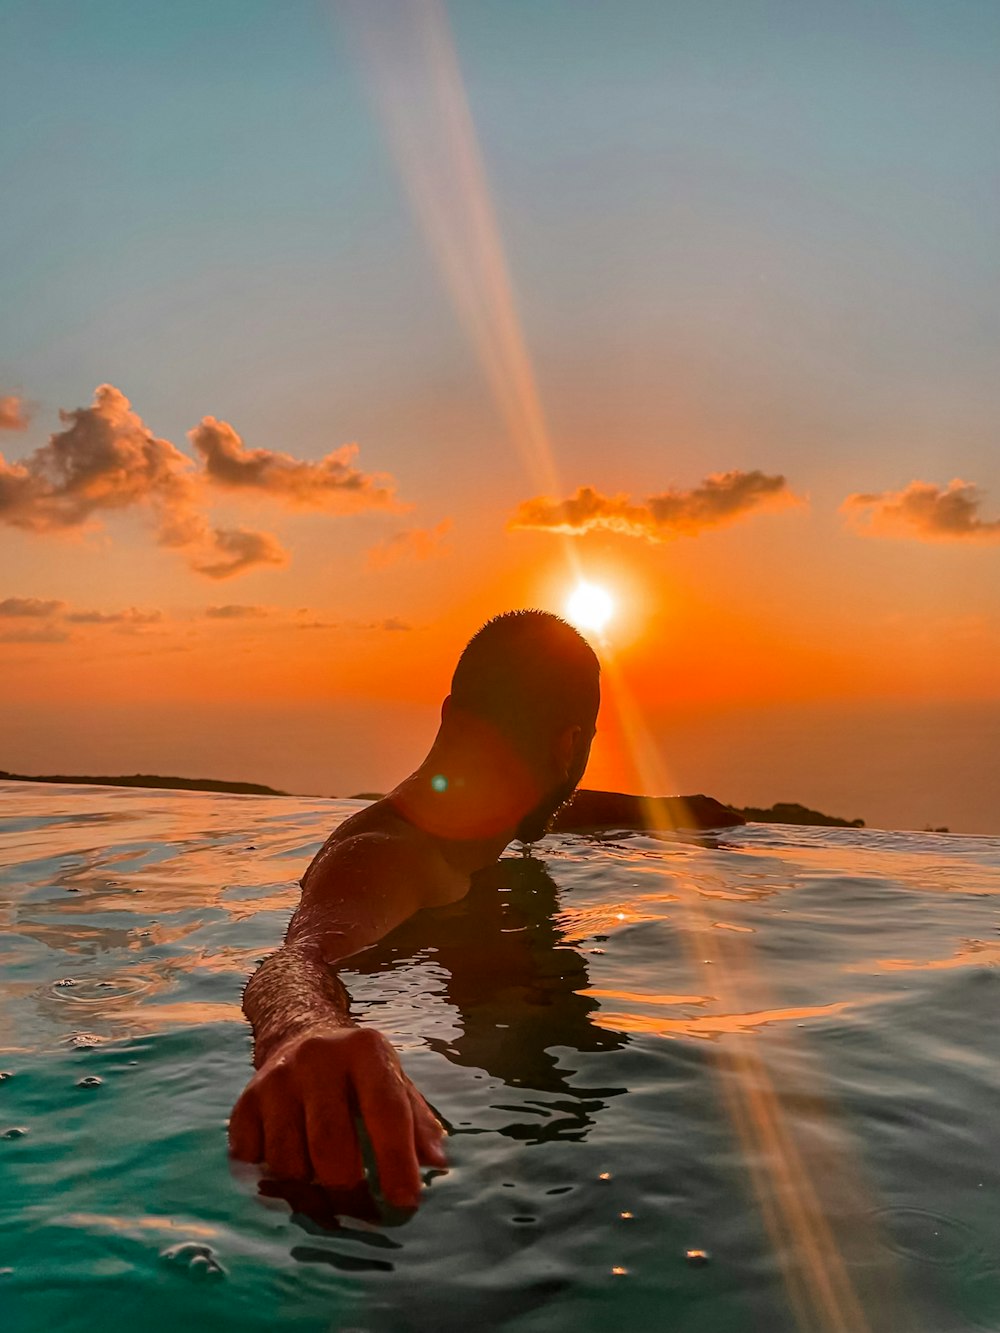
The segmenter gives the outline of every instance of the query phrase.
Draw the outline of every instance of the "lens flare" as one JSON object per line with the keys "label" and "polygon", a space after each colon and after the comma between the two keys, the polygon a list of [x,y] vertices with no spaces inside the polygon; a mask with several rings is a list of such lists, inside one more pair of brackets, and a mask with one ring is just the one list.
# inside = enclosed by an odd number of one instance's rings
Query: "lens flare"
{"label": "lens flare", "polygon": [[566,602],[566,615],[568,620],[579,629],[588,630],[599,634],[603,632],[615,611],[614,599],[604,587],[581,580]]}

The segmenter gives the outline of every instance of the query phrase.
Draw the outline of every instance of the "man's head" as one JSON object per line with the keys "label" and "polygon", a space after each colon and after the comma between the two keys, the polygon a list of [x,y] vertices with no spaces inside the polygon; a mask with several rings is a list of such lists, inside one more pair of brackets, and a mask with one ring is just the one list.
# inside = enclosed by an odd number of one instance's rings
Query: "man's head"
{"label": "man's head", "polygon": [[600,698],[598,657],[577,630],[555,615],[537,609],[507,612],[488,621],[472,638],[455,666],[449,708],[492,725],[534,772],[543,797],[518,825],[516,837],[526,842],[538,839],[555,810],[570,797],[583,776],[595,730]]}

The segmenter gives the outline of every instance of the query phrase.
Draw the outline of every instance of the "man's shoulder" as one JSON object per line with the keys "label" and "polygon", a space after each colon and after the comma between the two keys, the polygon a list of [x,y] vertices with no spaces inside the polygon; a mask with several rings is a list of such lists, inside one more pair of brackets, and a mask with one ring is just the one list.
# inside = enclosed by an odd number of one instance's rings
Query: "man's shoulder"
{"label": "man's shoulder", "polygon": [[390,801],[382,799],[351,816],[335,829],[308,868],[302,879],[303,890],[322,893],[325,887],[344,884],[345,880],[354,882],[360,888],[374,891],[402,879],[416,892],[423,906],[456,900],[468,889],[468,879],[459,875],[445,862],[433,840],[402,818]]}

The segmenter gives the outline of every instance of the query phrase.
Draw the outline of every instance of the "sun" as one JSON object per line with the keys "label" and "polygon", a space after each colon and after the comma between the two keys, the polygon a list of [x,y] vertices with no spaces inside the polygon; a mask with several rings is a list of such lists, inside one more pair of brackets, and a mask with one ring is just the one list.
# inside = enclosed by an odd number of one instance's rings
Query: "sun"
{"label": "sun", "polygon": [[615,611],[615,603],[613,597],[604,587],[585,581],[580,581],[567,600],[565,609],[567,619],[579,629],[591,631],[598,634],[602,633]]}

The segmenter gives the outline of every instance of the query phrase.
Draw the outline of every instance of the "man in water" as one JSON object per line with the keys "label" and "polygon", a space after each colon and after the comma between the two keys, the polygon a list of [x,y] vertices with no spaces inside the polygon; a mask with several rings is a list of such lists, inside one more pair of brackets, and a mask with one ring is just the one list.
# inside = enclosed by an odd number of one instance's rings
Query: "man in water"
{"label": "man in water", "polygon": [[[372,1027],[358,1027],[349,1016],[350,998],[333,968],[373,944],[421,909],[452,904],[467,894],[473,873],[493,863],[513,839],[529,844],[542,837],[583,776],[595,732],[600,698],[598,661],[591,647],[571,626],[547,612],[528,610],[499,615],[477,632],[460,656],[431,751],[415,772],[385,797],[350,817],[333,832],[302,877],[302,896],[280,949],[263,962],[246,987],[242,1006],[253,1027],[255,1073],[233,1110],[228,1134],[233,1157],[266,1164],[275,1177],[311,1181],[334,1190],[349,1190],[365,1179],[357,1118],[365,1125],[386,1202],[409,1209],[420,1203],[421,1167],[445,1168],[444,1129],[406,1074],[388,1040]],[[603,796],[613,801],[615,826],[630,822],[622,804],[638,800],[615,794],[579,793],[589,798],[586,824],[599,824]],[[737,821],[719,814],[716,824]]]}

